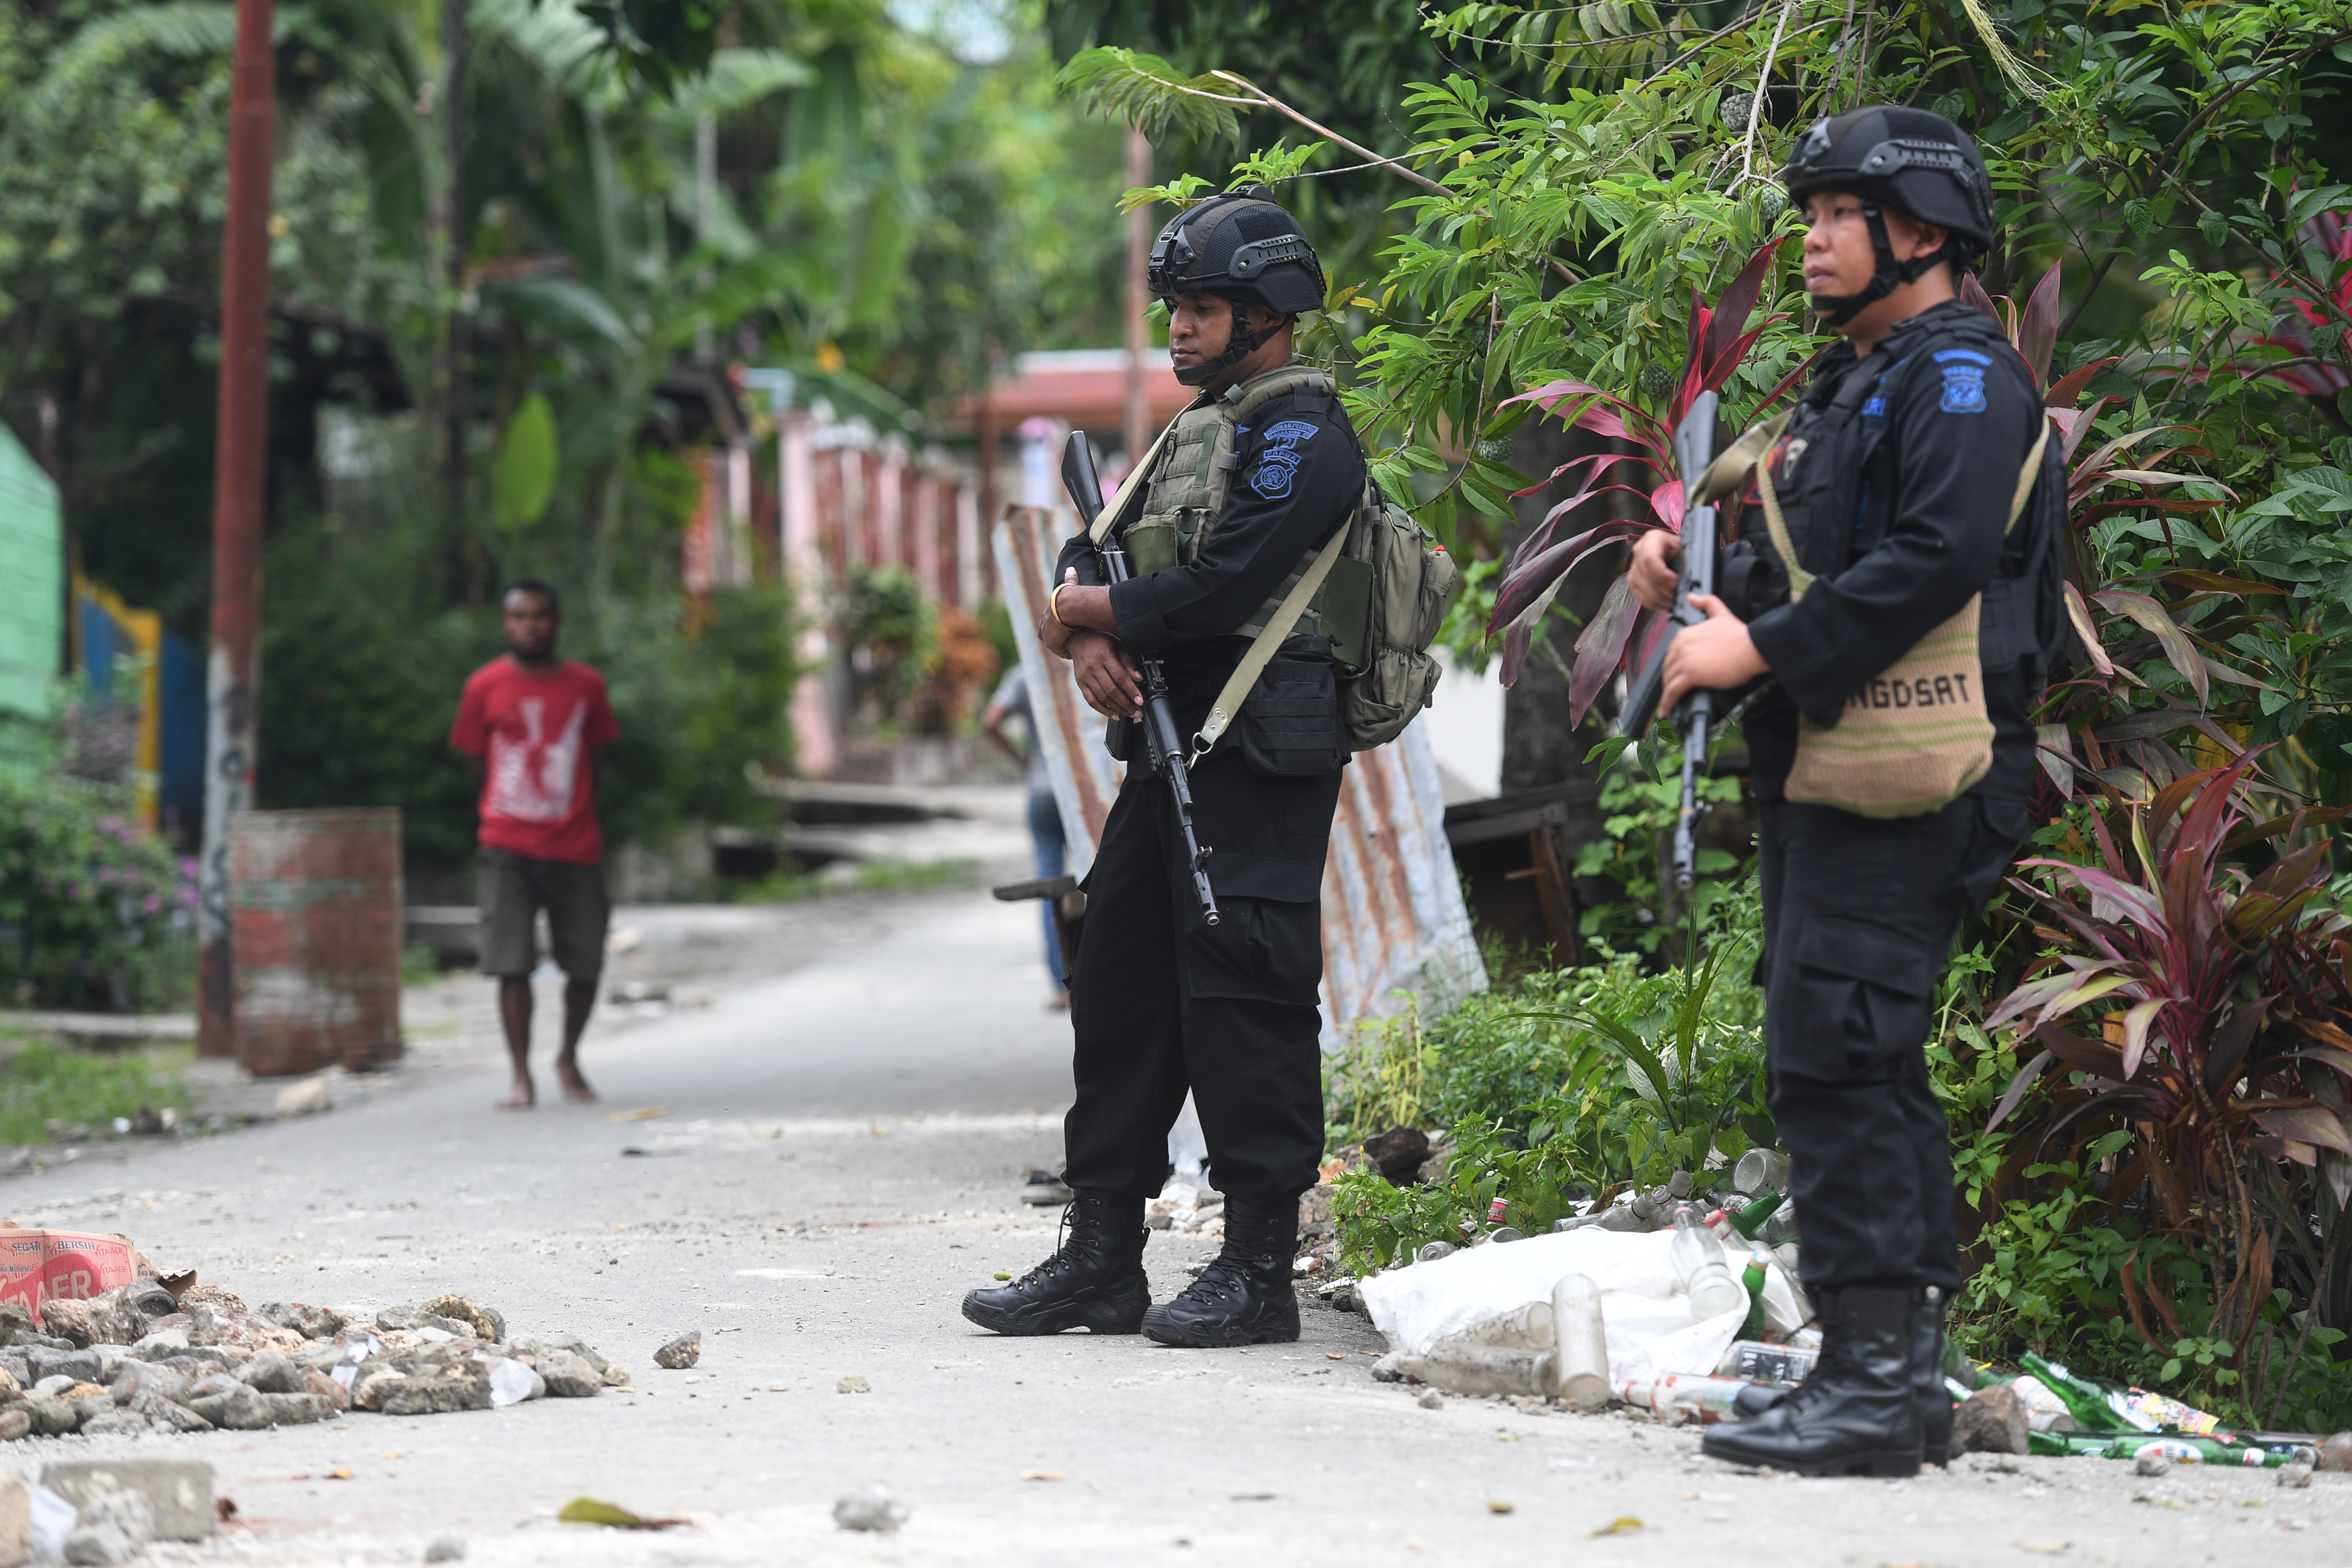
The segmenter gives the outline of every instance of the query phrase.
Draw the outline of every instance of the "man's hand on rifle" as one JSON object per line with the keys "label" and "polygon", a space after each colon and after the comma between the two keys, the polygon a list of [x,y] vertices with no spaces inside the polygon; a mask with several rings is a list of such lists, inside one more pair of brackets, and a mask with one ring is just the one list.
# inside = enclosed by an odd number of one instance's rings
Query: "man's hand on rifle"
{"label": "man's hand on rifle", "polygon": [[1756,649],[1747,627],[1717,596],[1694,594],[1690,604],[1707,617],[1704,622],[1682,628],[1668,648],[1664,667],[1660,712],[1670,713],[1685,694],[1695,689],[1730,690],[1767,672],[1769,667]]}
{"label": "man's hand on rifle", "polygon": [[1631,592],[1643,607],[1662,613],[1672,610],[1679,584],[1680,541],[1677,536],[1661,528],[1643,533],[1634,543],[1628,576]]}
{"label": "man's hand on rifle", "polygon": [[1116,638],[1118,628],[1107,587],[1082,585],[1074,568],[1066,571],[1064,580],[1036,617],[1035,630],[1046,651],[1058,657],[1072,658],[1073,637],[1080,631],[1094,630]]}
{"label": "man's hand on rifle", "polygon": [[1140,719],[1142,713],[1142,692],[1139,669],[1115,638],[1093,630],[1079,630],[1070,635],[1068,643],[1076,681],[1090,706],[1108,718]]}

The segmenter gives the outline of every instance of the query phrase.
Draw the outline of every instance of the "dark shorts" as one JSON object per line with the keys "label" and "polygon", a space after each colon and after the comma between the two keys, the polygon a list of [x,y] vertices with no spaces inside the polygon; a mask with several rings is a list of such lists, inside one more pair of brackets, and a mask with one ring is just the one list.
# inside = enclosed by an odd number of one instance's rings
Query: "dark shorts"
{"label": "dark shorts", "polygon": [[535,917],[541,908],[547,912],[553,958],[561,969],[573,980],[593,980],[601,972],[611,904],[601,863],[581,864],[528,858],[498,849],[480,851],[478,883],[481,934],[481,973],[495,977],[526,977],[538,966]]}

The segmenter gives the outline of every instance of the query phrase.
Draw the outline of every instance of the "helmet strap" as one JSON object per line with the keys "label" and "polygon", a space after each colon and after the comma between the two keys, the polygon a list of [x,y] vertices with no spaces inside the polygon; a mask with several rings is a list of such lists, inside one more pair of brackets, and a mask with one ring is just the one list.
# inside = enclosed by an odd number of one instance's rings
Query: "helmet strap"
{"label": "helmet strap", "polygon": [[1189,368],[1177,370],[1175,373],[1181,385],[1195,386],[1204,384],[1255,351],[1289,323],[1292,318],[1286,316],[1262,329],[1245,326],[1244,301],[1229,299],[1234,324],[1227,350],[1217,358]]}
{"label": "helmet strap", "polygon": [[1950,237],[1934,251],[1904,261],[1895,258],[1881,209],[1874,204],[1862,208],[1873,242],[1876,264],[1872,280],[1860,292],[1846,296],[1810,295],[1810,307],[1833,327],[1843,327],[1870,304],[1891,294],[1894,288],[1916,280],[1953,256]]}

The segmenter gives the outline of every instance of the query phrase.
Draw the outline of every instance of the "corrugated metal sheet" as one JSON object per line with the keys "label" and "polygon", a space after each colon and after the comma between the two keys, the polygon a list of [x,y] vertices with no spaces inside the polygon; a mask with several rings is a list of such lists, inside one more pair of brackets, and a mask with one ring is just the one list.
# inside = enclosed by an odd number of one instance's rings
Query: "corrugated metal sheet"
{"label": "corrugated metal sheet", "polygon": [[[1415,724],[1393,743],[1357,755],[1347,771],[1331,836],[1323,889],[1324,1002],[1327,1043],[1357,1021],[1398,1011],[1403,990],[1421,994],[1424,1014],[1439,1012],[1487,984],[1444,828],[1444,807],[1436,766],[1423,727]],[[1084,702],[1066,662],[1045,655],[1033,631],[1062,543],[1076,526],[1070,514],[1010,507],[993,532],[999,572],[1040,723],[1039,735],[1066,828],[1070,871],[1084,876],[1124,770],[1103,747],[1105,721]]]}
{"label": "corrugated metal sheet", "polygon": [[400,1018],[404,917],[401,814],[397,808],[232,812],[227,824],[236,1051],[241,1064],[256,1077],[303,1073],[334,1063],[358,1071],[385,1065],[403,1054]]}

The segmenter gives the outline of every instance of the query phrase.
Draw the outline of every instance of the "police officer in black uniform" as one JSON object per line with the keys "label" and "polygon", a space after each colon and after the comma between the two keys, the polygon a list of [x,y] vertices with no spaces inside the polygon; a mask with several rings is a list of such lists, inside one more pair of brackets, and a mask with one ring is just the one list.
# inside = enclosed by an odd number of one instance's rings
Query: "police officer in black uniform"
{"label": "police officer in black uniform", "polygon": [[[1769,674],[1744,725],[1752,761],[1765,927],[1769,1103],[1792,1160],[1791,1197],[1803,1230],[1801,1277],[1819,1308],[1824,1346],[1813,1376],[1784,1398],[1748,1396],[1747,1419],[1710,1428],[1705,1451],[1734,1461],[1806,1472],[1903,1476],[1946,1458],[1952,1409],[1942,1382],[1943,1313],[1960,1281],[1947,1126],[1923,1059],[1936,988],[1959,919],[1986,901],[2026,834],[2035,705],[2063,634],[2056,561],[2065,485],[2050,442],[2016,529],[2009,517],[2044,416],[2032,373],[1991,319],[1956,298],[1958,278],[1991,245],[1990,188],[1978,150],[1956,125],[1923,110],[1872,106],[1817,123],[1781,175],[1809,219],[1802,269],[1812,308],[1844,340],[1826,352],[1792,423],[1764,456],[1810,587],[1745,623],[1718,600],[1696,601],[1709,618],[1675,639],[1664,670],[1664,703],[1695,687],[1731,689]],[[1802,716],[1833,729],[1852,695],[1980,592],[1980,675],[1993,737],[1990,771],[1941,810],[1886,819],[1784,798]],[[1637,547],[1633,588],[1654,609],[1672,602],[1675,543],[1661,531]],[[1751,478],[1739,529],[1753,548],[1770,550]]]}
{"label": "police officer in black uniform", "polygon": [[[1280,647],[1225,736],[1192,768],[1195,825],[1223,919],[1204,925],[1165,784],[1151,776],[1140,739],[1120,753],[1129,766],[1086,883],[1087,914],[1070,977],[1076,1099],[1066,1120],[1066,1183],[1073,1192],[1064,1245],[1019,1281],[966,1296],[966,1318],[1006,1334],[1142,1332],[1169,1345],[1212,1346],[1295,1341],[1300,1333],[1292,1272],[1298,1195],[1314,1183],[1322,1146],[1318,994],[1322,966],[1318,892],[1348,747],[1328,640],[1309,618]],[[1367,469],[1330,379],[1293,362],[1295,317],[1323,303],[1324,275],[1297,223],[1256,185],[1199,203],[1165,226],[1152,251],[1148,287],[1169,304],[1171,353],[1178,379],[1201,390],[1163,442],[1139,513],[1122,527],[1134,578],[1108,589],[1084,535],[1068,544],[1040,639],[1074,664],[1080,690],[1117,733],[1141,714],[1137,655],[1160,657],[1181,734],[1191,737],[1279,599],[1363,498]],[[1142,1265],[1144,1206],[1165,1180],[1167,1135],[1189,1089],[1194,1094],[1226,1220],[1222,1255],[1173,1301],[1153,1306]]]}

